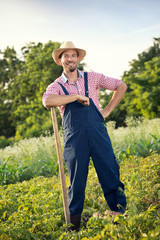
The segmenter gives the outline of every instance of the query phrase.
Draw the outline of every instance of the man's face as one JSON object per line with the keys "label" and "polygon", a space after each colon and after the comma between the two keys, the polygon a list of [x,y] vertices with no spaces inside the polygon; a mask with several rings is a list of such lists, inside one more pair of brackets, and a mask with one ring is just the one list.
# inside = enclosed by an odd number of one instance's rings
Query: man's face
{"label": "man's face", "polygon": [[60,63],[63,67],[63,68],[66,72],[70,71],[68,72],[74,72],[77,68],[77,66],[79,58],[77,55],[77,51],[75,50],[68,50],[64,52],[63,51],[61,58],[59,59]]}

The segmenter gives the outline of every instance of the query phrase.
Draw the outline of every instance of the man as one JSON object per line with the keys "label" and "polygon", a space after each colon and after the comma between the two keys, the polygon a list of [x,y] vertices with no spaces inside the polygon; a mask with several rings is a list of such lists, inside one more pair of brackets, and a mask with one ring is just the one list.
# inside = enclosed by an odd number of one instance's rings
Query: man
{"label": "man", "polygon": [[[72,42],[64,42],[59,49],[53,51],[52,55],[55,62],[63,67],[63,74],[51,84],[48,87],[43,96],[43,103],[46,108],[55,107],[59,107],[60,113],[63,120],[63,127],[65,132],[64,137],[64,156],[70,179],[70,186],[68,192],[70,216],[73,226],[72,230],[79,230],[81,217],[85,196],[85,190],[88,172],[88,168],[90,157],[92,158],[98,177],[100,183],[103,190],[104,196],[111,210],[115,215],[117,214],[124,213],[126,208],[126,198],[124,192],[124,186],[119,177],[119,166],[116,160],[108,134],[103,120],[108,117],[121,100],[127,88],[126,84],[120,80],[106,77],[102,74],[91,72],[85,73],[77,69],[77,64],[86,56],[86,51],[80,48],[76,48]],[[107,106],[101,111],[99,107],[98,92],[99,87],[114,91],[113,97]]]}

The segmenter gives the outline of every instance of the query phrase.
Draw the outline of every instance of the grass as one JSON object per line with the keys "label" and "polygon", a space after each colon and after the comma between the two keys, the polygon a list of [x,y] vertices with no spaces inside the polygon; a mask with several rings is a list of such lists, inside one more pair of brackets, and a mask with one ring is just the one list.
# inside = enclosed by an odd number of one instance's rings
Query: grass
{"label": "grass", "polygon": [[44,137],[28,139],[21,140],[13,145],[0,150],[0,182],[2,185],[11,183],[20,182],[24,180],[28,180],[38,176],[45,176],[49,177],[58,174],[58,164],[55,146],[55,142],[54,138],[50,136],[51,137]]}
{"label": "grass", "polygon": [[126,121],[127,127],[121,127],[117,129],[115,129],[115,122],[108,122],[107,124],[107,128],[111,139],[116,156],[119,161],[124,160],[124,158],[128,158],[131,155],[146,157],[154,153],[160,153],[160,119],[156,119],[148,120],[142,118],[136,119],[135,119],[131,117],[131,118],[126,119]]}
{"label": "grass", "polygon": [[[21,140],[13,145],[0,150],[0,183],[1,185],[19,182],[21,182],[25,180],[29,180],[35,177],[42,176],[49,177],[58,174],[58,163],[56,151],[55,144],[54,136],[49,135],[46,137],[34,138]],[[108,122],[107,127],[112,142],[116,157],[119,162],[123,161],[129,157],[132,156],[146,157],[154,153],[160,153],[160,119],[153,119],[151,120],[137,119],[130,118],[126,120],[128,127],[125,128],[123,127],[115,129],[115,122]],[[61,141],[62,139],[62,135],[61,133]]]}

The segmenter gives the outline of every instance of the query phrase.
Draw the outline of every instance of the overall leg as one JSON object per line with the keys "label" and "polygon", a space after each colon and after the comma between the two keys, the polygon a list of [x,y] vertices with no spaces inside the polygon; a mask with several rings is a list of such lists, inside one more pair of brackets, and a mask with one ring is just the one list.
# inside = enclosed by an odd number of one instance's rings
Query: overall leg
{"label": "overall leg", "polygon": [[123,212],[125,211],[126,205],[126,199],[125,195],[123,191],[124,190],[124,186],[122,182],[120,181],[119,177],[119,166],[114,155],[111,142],[106,129],[105,126],[100,126],[100,125],[96,127],[95,126],[92,132],[92,152],[91,154],[93,161],[98,177],[100,183],[102,187],[104,194],[104,196],[109,206],[112,211]]}
{"label": "overall leg", "polygon": [[84,129],[79,130],[74,133],[66,142],[66,138],[65,140],[64,153],[64,157],[68,171],[70,179],[70,186],[68,192],[69,202],[69,206],[70,214],[73,215],[81,214],[83,210],[84,201],[85,197],[85,191],[88,172],[88,168],[90,156],[89,152],[88,143],[87,137]]}

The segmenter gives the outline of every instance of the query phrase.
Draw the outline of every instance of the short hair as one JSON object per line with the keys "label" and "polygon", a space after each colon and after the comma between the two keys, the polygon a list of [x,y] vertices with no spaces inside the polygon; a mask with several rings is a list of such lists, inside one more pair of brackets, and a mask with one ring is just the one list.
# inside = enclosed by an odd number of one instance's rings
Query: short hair
{"label": "short hair", "polygon": [[[59,55],[59,59],[61,59],[62,55],[65,51],[64,51]],[[75,51],[77,52],[77,57],[79,57],[79,53],[76,49]]]}

